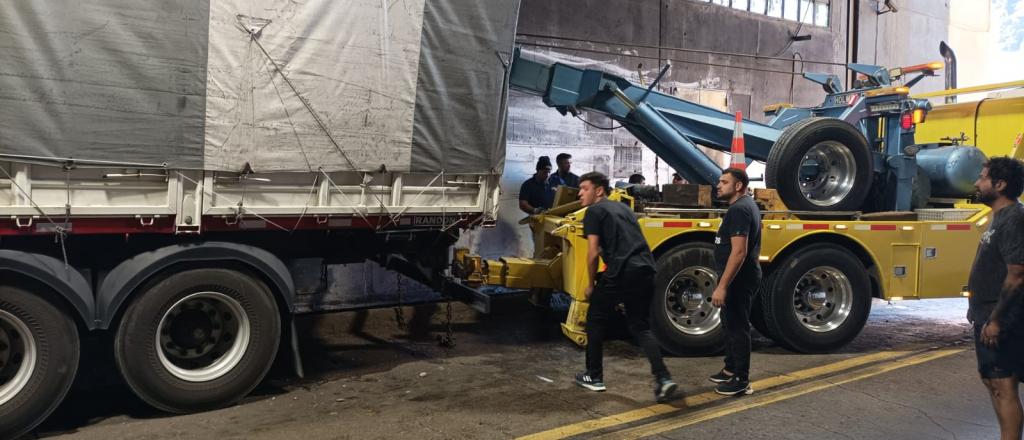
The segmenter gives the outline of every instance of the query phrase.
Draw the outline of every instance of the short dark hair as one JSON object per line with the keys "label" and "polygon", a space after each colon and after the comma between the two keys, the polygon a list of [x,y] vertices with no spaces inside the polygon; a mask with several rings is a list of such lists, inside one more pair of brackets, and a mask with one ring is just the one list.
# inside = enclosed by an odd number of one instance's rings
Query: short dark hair
{"label": "short dark hair", "polygon": [[641,174],[634,174],[629,177],[628,183],[633,184],[639,184],[647,179]]}
{"label": "short dark hair", "polygon": [[580,178],[580,183],[588,181],[594,185],[599,187],[603,187],[605,191],[605,196],[609,195],[611,191],[609,178],[601,172],[594,171],[583,174]]}
{"label": "short dark hair", "polygon": [[735,179],[742,183],[742,189],[746,190],[749,184],[749,179],[748,174],[743,170],[735,167],[725,168],[722,173],[723,175],[728,174],[732,175]]}
{"label": "short dark hair", "polygon": [[1018,159],[1011,158],[1007,156],[991,157],[983,166],[989,170],[988,175],[995,185],[995,182],[1006,182],[1006,188],[1000,193],[1004,196],[1012,200],[1018,200],[1024,191],[1024,162]]}
{"label": "short dark hair", "polygon": [[561,153],[556,156],[556,164],[562,162],[567,159],[571,159],[572,157],[570,154],[566,153]]}

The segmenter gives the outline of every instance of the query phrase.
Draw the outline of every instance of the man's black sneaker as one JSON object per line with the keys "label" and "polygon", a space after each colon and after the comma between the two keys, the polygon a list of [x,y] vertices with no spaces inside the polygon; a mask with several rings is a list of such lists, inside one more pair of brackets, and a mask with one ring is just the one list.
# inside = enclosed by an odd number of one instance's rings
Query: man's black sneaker
{"label": "man's black sneaker", "polygon": [[577,384],[591,390],[600,392],[607,390],[603,382],[602,378],[596,378],[591,376],[587,373],[575,373],[575,380]]}
{"label": "man's black sneaker", "polygon": [[669,378],[656,379],[655,393],[656,401],[660,403],[668,401],[675,393],[678,387],[677,383]]}
{"label": "man's black sneaker", "polygon": [[716,393],[727,396],[748,395],[753,392],[748,380],[742,380],[737,377],[733,377],[716,388]]}
{"label": "man's black sneaker", "polygon": [[717,383],[723,383],[728,382],[734,376],[725,374],[725,369],[709,377],[710,381]]}

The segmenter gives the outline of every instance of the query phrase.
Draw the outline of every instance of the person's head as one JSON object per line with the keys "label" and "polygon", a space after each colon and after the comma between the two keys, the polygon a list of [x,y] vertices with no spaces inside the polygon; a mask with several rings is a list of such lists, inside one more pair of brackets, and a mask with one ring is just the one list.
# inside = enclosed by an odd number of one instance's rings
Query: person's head
{"label": "person's head", "polygon": [[570,154],[562,153],[556,156],[556,163],[558,168],[558,172],[562,174],[568,173],[571,167],[572,157]]}
{"label": "person's head", "polygon": [[603,174],[595,171],[587,173],[580,177],[580,187],[579,196],[583,207],[591,205],[607,197],[611,191],[609,178]]}
{"label": "person's head", "polygon": [[990,158],[985,164],[979,178],[975,183],[975,187],[978,192],[978,202],[991,206],[1002,197],[1014,202],[1018,200],[1024,190],[1024,162],[1004,156]]}
{"label": "person's head", "polygon": [[552,165],[549,156],[541,156],[538,161],[536,167],[536,172],[535,177],[537,180],[542,182],[547,180],[549,177],[552,169]]}
{"label": "person's head", "polygon": [[726,168],[722,173],[717,186],[717,194],[720,199],[732,201],[735,198],[746,193],[747,188],[749,184],[749,177],[745,171],[737,168]]}
{"label": "person's head", "polygon": [[628,183],[632,184],[645,185],[645,177],[641,174],[634,174],[629,177]]}
{"label": "person's head", "polygon": [[681,176],[677,173],[673,173],[672,176],[672,183],[675,184],[682,184],[683,180]]}

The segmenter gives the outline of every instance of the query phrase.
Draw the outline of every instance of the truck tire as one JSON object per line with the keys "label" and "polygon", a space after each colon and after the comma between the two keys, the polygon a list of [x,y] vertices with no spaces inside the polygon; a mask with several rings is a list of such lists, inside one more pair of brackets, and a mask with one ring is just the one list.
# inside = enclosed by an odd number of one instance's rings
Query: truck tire
{"label": "truck tire", "polygon": [[259,384],[271,366],[280,341],[281,319],[273,295],[263,283],[241,272],[218,268],[187,270],[171,275],[139,293],[126,311],[115,338],[115,359],[122,376],[130,388],[139,398],[155,408],[172,413],[185,413],[206,411],[230,405],[246,395]]}
{"label": "truck tire", "polygon": [[39,295],[11,286],[0,286],[0,439],[16,438],[28,432],[48,417],[61,402],[69,390],[76,375],[80,352],[78,330],[73,320],[63,307]]}
{"label": "truck tire", "polygon": [[857,257],[845,249],[831,245],[813,245],[796,252],[783,260],[769,277],[761,302],[764,323],[774,340],[786,348],[803,353],[826,353],[844,346],[854,339],[864,327],[870,311],[871,289],[867,272]]}
{"label": "truck tire", "polygon": [[674,355],[701,355],[714,354],[724,347],[724,331],[721,325],[719,310],[711,305],[711,297],[717,285],[718,277],[714,268],[713,244],[701,242],[681,244],[657,258],[657,274],[655,280],[655,292],[650,311],[652,332],[664,350]]}
{"label": "truck tire", "polygon": [[858,129],[846,122],[833,118],[816,117],[799,121],[786,129],[770,150],[765,171],[767,187],[776,189],[782,202],[790,209],[804,211],[858,211],[864,202],[873,181],[873,157],[868,143]]}

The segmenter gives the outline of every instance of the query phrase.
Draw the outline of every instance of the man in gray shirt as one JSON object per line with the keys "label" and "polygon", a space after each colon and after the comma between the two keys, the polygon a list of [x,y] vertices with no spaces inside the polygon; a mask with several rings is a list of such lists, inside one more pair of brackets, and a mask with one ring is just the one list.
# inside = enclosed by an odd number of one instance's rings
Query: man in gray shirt
{"label": "man in gray shirt", "polygon": [[1008,318],[1020,314],[1012,308],[1020,308],[1021,291],[1024,286],[1024,207],[1017,201],[1024,190],[1024,162],[1006,157],[993,157],[986,163],[975,185],[978,192],[978,201],[992,208],[993,219],[981,238],[968,283],[970,293],[968,317],[974,328],[979,373],[990,394],[1000,426],[1002,439],[1021,439],[1024,414],[1018,392],[1019,380],[1024,376],[1024,343],[1021,336],[1021,323]]}

